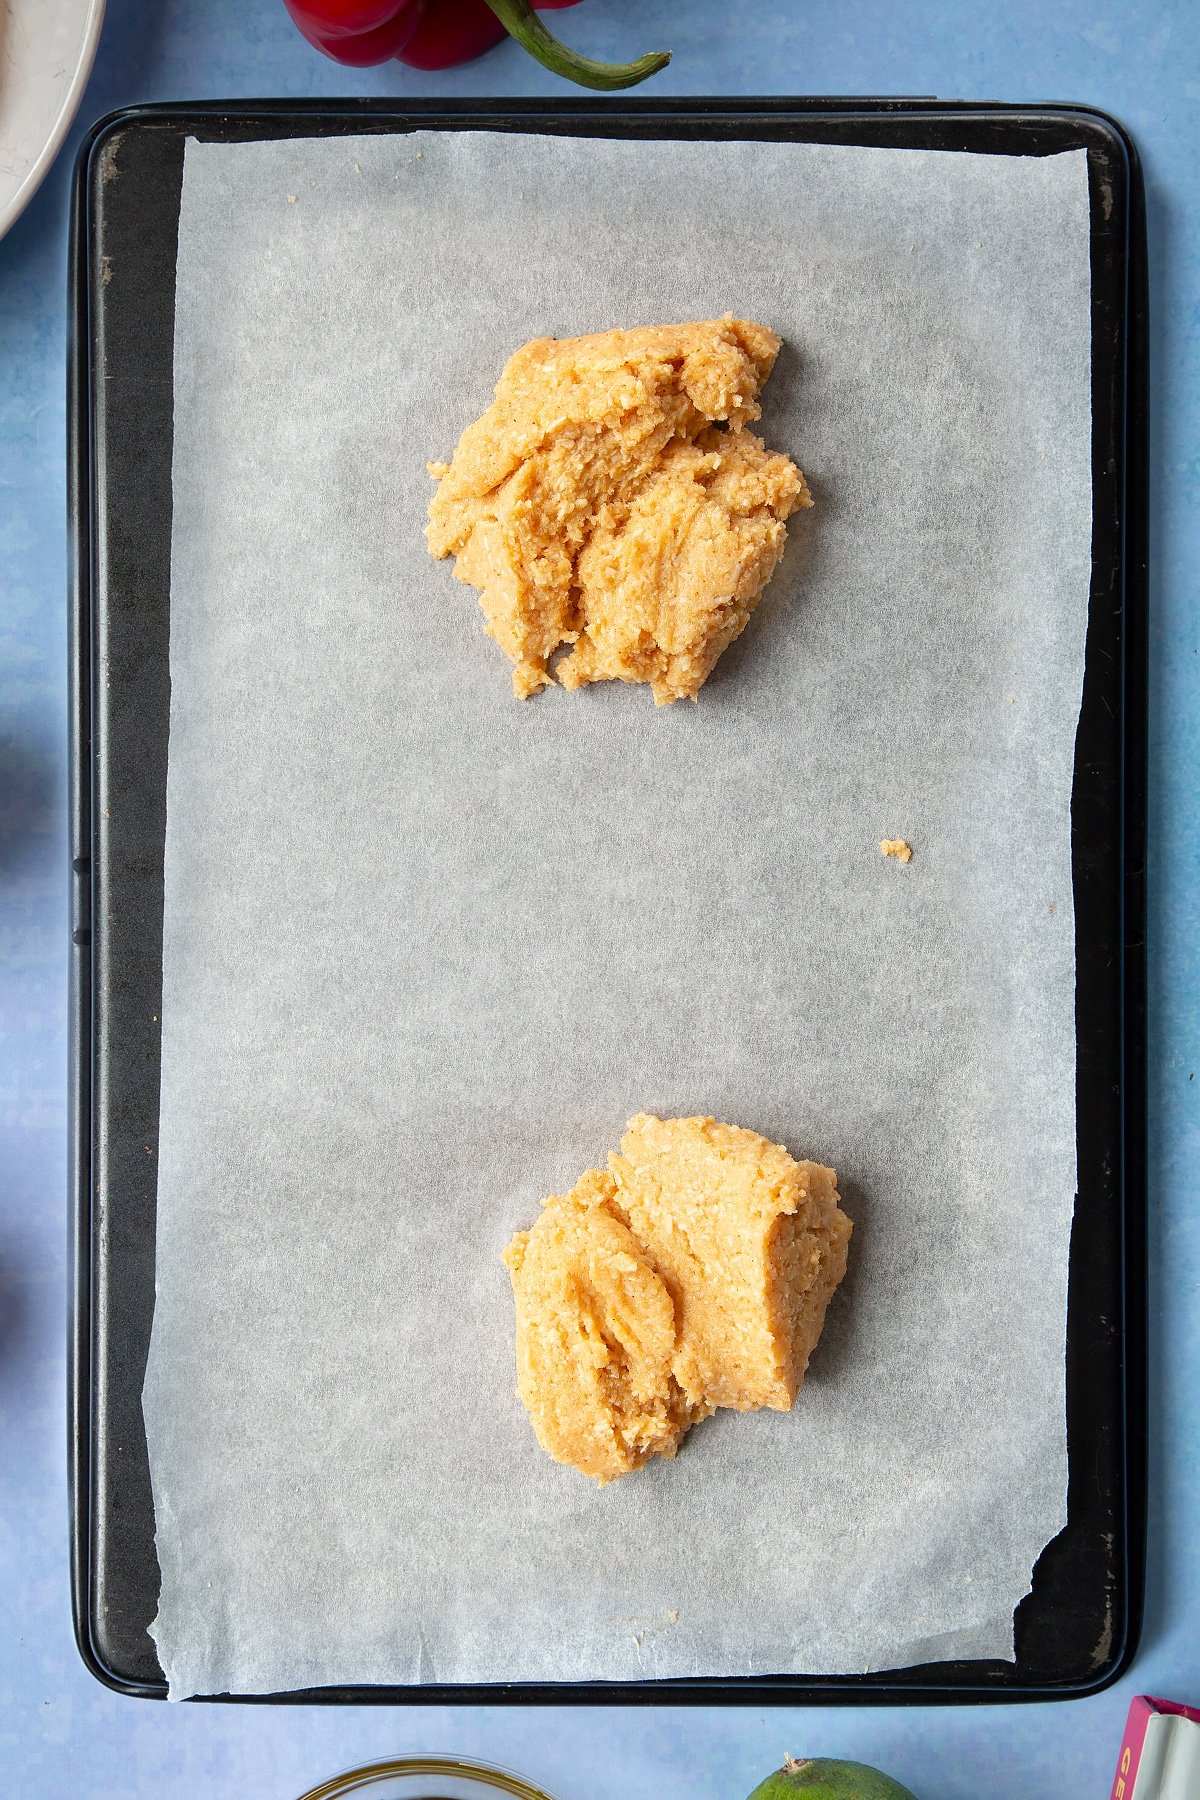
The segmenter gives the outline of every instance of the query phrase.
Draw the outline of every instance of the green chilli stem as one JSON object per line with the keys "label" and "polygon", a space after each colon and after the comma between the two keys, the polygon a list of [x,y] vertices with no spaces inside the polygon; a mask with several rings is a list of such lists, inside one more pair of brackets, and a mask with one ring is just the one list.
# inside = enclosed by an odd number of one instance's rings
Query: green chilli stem
{"label": "green chilli stem", "polygon": [[486,0],[487,4],[510,35],[539,62],[553,73],[588,88],[603,91],[616,91],[636,85],[664,68],[670,60],[670,53],[652,53],[626,64],[608,64],[585,57],[570,49],[550,33],[528,0]]}

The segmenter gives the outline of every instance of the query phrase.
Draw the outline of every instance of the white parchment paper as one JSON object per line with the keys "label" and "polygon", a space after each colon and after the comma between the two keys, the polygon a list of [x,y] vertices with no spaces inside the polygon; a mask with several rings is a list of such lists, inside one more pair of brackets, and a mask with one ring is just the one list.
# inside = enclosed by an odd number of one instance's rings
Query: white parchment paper
{"label": "white parchment paper", "polygon": [[[1089,589],[1089,266],[1084,154],[1044,160],[743,143],[686,144],[424,134],[187,148],[179,237],[157,1304],[145,1400],[163,1588],[154,1636],[174,1694],[321,1684],[853,1671],[1012,1651],[1012,1617],[1038,1553],[1065,1521],[1064,1314],[1075,1169],[1070,787]],[[428,459],[448,457],[514,348],[532,336],[713,316],[732,308],[786,338],[760,429],[803,465],[816,495],[759,610],[693,707],[616,685],[518,703],[470,591],[423,550]],[[855,1229],[850,1272],[794,1412],[718,1417],[695,1430],[680,1455],[601,1491],[539,1451],[513,1388],[511,1296],[498,1253],[513,1230],[609,1150],[638,1109],[742,1122],[838,1168]],[[878,854],[891,834],[916,846],[906,869]]]}

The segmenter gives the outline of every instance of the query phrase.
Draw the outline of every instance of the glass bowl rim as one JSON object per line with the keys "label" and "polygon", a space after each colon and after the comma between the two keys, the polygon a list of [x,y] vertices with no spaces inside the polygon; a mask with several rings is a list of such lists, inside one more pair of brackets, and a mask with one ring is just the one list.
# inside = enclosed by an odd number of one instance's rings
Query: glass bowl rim
{"label": "glass bowl rim", "polygon": [[333,1800],[337,1797],[368,1789],[374,1782],[400,1776],[425,1775],[454,1775],[470,1778],[486,1777],[488,1785],[501,1794],[507,1794],[514,1800],[553,1800],[552,1796],[509,1769],[447,1753],[430,1752],[382,1759],[345,1770],[306,1790],[299,1800]]}

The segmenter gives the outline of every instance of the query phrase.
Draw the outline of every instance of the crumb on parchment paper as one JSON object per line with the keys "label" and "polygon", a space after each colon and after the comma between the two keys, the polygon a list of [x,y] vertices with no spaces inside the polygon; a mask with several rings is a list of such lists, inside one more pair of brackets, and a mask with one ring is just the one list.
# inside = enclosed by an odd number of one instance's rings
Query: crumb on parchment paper
{"label": "crumb on parchment paper", "polygon": [[891,839],[887,838],[880,840],[879,851],[883,856],[892,858],[906,864],[912,860],[913,852],[911,845],[905,840],[900,838]]}

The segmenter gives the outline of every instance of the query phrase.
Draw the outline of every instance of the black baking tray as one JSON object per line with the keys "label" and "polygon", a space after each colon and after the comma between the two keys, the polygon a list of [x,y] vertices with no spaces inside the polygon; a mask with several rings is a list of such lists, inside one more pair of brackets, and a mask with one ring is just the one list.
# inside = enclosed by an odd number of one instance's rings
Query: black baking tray
{"label": "black baking tray", "polygon": [[1144,192],[1134,145],[1117,121],[1085,106],[948,103],[930,99],[560,100],[198,103],[135,107],[98,122],[82,145],[75,174],[70,247],[69,433],[71,828],[71,1270],[69,1444],[73,1610],[79,1651],[97,1678],[123,1693],[162,1697],[167,1690],[149,1633],[159,1585],[141,1395],[154,1300],[168,665],[175,252],[185,142],[479,128],[591,136],[786,140],[1036,156],[1085,149],[1091,190],[1094,572],[1072,803],[1076,957],[1078,1196],[1071,1245],[1067,1329],[1068,1525],[1043,1553],[1016,1617],[1016,1662],[958,1661],[872,1674],[580,1683],[540,1684],[327,1688],[272,1698],[303,1702],[799,1704],[1032,1700],[1092,1694],[1120,1676],[1137,1648],[1143,1584],[1145,1488],[1144,859],[1147,564],[1147,374]]}

